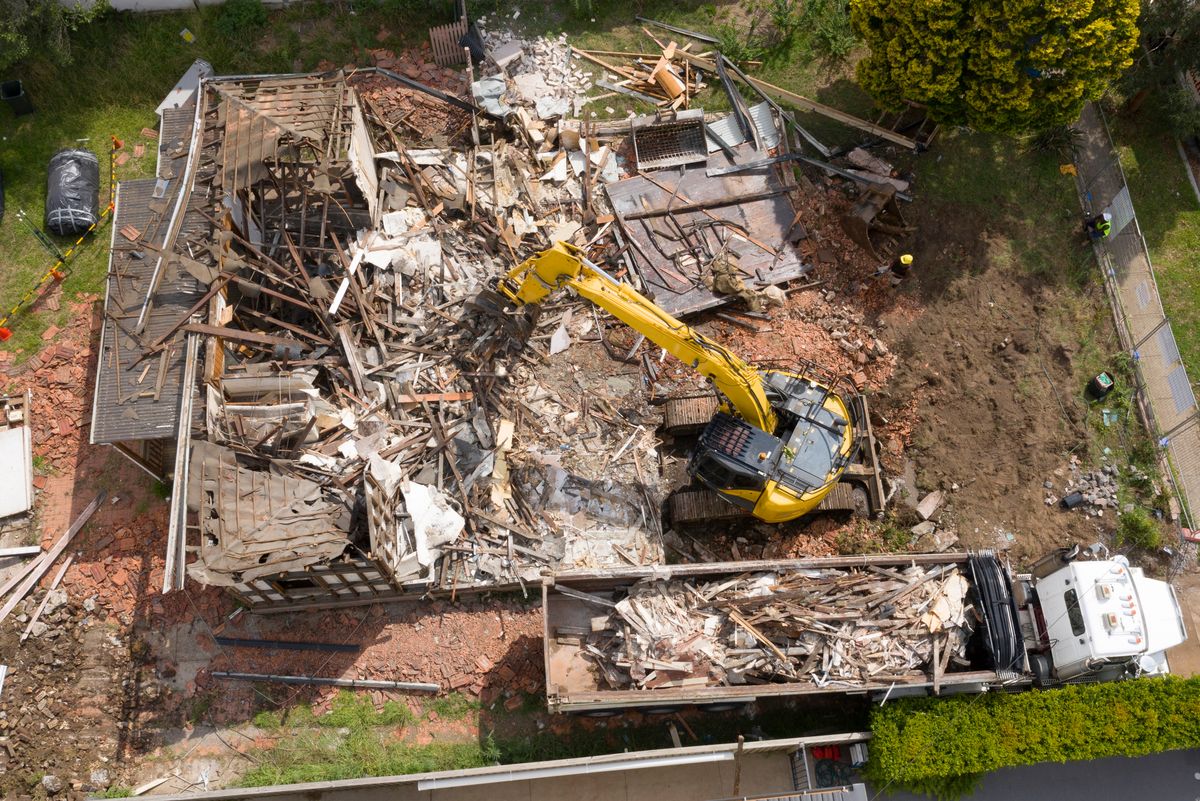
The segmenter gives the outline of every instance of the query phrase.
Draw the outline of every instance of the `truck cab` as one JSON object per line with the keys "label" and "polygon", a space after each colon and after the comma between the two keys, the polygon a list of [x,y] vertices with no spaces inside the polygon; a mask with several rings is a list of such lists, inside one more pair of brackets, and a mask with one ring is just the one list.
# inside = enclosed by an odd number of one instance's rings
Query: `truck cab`
{"label": "truck cab", "polygon": [[1014,583],[1016,599],[1034,680],[1044,684],[1072,681],[1109,680],[1118,678],[1169,673],[1165,651],[1187,640],[1181,606],[1170,583],[1146,577],[1141,567],[1132,567],[1122,555],[1109,559],[1090,561],[1059,559],[1055,570],[1038,570]]}

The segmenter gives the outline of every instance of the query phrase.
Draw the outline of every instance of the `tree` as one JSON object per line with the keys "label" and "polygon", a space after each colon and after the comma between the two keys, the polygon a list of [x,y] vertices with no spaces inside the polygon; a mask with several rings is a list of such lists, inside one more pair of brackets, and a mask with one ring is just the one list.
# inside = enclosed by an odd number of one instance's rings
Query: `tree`
{"label": "tree", "polygon": [[851,18],[856,32],[871,50],[858,67],[859,82],[884,108],[899,109],[905,101],[923,103],[937,121],[1001,133],[1038,131],[1075,121],[1086,101],[1097,99],[1130,65],[1138,40],[1138,0],[1010,0],[1002,3],[991,0],[851,0]]}
{"label": "tree", "polygon": [[1144,4],[1139,24],[1146,47],[1137,59],[1135,67],[1128,76],[1131,87],[1135,89],[1151,88],[1174,82],[1177,73],[1183,71],[1200,72],[1200,6],[1192,0],[1155,0]]}
{"label": "tree", "polygon": [[45,55],[58,63],[67,63],[70,59],[69,33],[83,23],[95,18],[107,10],[107,2],[98,0],[85,8],[80,5],[67,7],[54,0],[0,0],[0,70],[5,70],[35,52]]}

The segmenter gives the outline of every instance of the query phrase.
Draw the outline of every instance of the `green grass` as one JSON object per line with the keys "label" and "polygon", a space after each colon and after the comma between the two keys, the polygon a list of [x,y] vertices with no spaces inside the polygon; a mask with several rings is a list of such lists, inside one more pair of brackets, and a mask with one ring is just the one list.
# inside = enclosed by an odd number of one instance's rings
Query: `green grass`
{"label": "green grass", "polygon": [[917,162],[919,202],[931,202],[980,215],[982,227],[1000,240],[992,256],[1013,258],[1032,276],[1052,282],[1087,283],[1089,270],[1095,271],[1090,252],[1075,233],[1080,215],[1072,177],[1059,173],[1060,158],[1054,154],[1034,150],[1011,138],[994,135],[948,131],[938,138],[935,148]]}
{"label": "green grass", "polygon": [[1196,268],[1196,254],[1200,252],[1200,210],[1157,95],[1152,95],[1136,115],[1110,120],[1139,221],[1149,249],[1165,311],[1171,322],[1181,355],[1194,382],[1200,374],[1200,276]]}
{"label": "green grass", "polygon": [[462,720],[479,712],[481,705],[479,701],[461,693],[453,693],[443,697],[438,697],[428,700],[425,704],[425,710],[426,714],[433,712],[441,719],[453,721]]}
{"label": "green grass", "polygon": [[[0,225],[0,308],[7,312],[54,262],[16,214],[22,209],[39,228],[44,210],[47,163],[54,152],[65,147],[86,146],[102,157],[101,206],[106,202],[110,135],[123,140],[129,153],[138,141],[147,144],[147,154],[118,168],[118,180],[151,176],[155,165],[155,142],[140,137],[141,129],[158,125],[154,110],[195,58],[205,58],[222,74],[274,72],[315,69],[323,59],[337,66],[368,63],[367,48],[398,48],[425,39],[428,22],[443,20],[439,3],[391,0],[384,2],[356,2],[353,15],[322,2],[299,4],[271,13],[266,27],[245,29],[232,36],[221,32],[220,7],[207,7],[201,11],[155,14],[111,13],[78,31],[72,39],[74,63],[66,68],[38,59],[12,67],[1,79],[20,78],[37,112],[16,119],[5,109],[0,109],[0,167],[4,172],[7,211]],[[64,287],[67,300],[88,292],[102,295],[111,230],[106,226],[93,234],[71,265]],[[65,304],[57,311],[35,311],[10,324],[15,336],[3,346],[25,358],[40,349],[45,328],[66,325],[70,313]],[[196,35],[196,42],[188,44],[178,34],[186,27]],[[57,243],[64,250],[73,240],[62,238]],[[389,34],[377,41],[381,29]]]}
{"label": "green grass", "polygon": [[379,726],[405,726],[415,721],[415,715],[406,705],[394,700],[385,701],[381,710],[376,710],[369,696],[360,696],[349,690],[343,690],[332,700],[330,712],[314,719],[319,726],[330,728],[347,728],[355,730]]}
{"label": "green grass", "polygon": [[302,731],[296,733],[269,751],[256,753],[259,763],[239,779],[238,786],[251,787],[318,781],[329,781],[376,776],[396,775],[482,767],[496,762],[497,754],[487,743],[439,743],[417,746],[398,740],[390,740],[386,734],[374,731],[356,731],[345,737],[330,732]]}

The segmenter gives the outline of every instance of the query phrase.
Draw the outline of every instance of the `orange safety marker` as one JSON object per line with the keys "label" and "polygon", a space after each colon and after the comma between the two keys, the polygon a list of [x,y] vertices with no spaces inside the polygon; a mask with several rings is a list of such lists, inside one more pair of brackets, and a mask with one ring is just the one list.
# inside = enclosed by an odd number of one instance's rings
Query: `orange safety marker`
{"label": "orange safety marker", "polygon": [[110,169],[109,202],[99,215],[97,219],[47,271],[32,288],[25,293],[18,301],[0,320],[0,342],[9,340],[13,333],[7,324],[38,295],[50,280],[61,283],[65,280],[68,274],[63,268],[67,267],[71,258],[90,234],[111,214],[115,207],[116,166],[115,161],[116,150],[124,146],[122,142],[113,135],[112,140],[114,146],[110,153]]}

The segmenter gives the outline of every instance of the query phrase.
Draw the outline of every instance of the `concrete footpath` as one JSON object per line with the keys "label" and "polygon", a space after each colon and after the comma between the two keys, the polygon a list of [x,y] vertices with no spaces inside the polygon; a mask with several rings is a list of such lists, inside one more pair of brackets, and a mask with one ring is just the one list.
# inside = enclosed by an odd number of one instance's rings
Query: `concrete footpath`
{"label": "concrete footpath", "polygon": [[1193,513],[1200,509],[1200,424],[1195,396],[1162,304],[1149,254],[1138,223],[1119,160],[1099,109],[1089,102],[1074,127],[1082,136],[1075,158],[1078,186],[1085,214],[1092,215],[1108,210],[1113,214],[1113,234],[1097,243],[1096,252],[1120,331],[1123,347],[1133,354],[1156,434],[1168,447],[1178,486]]}

